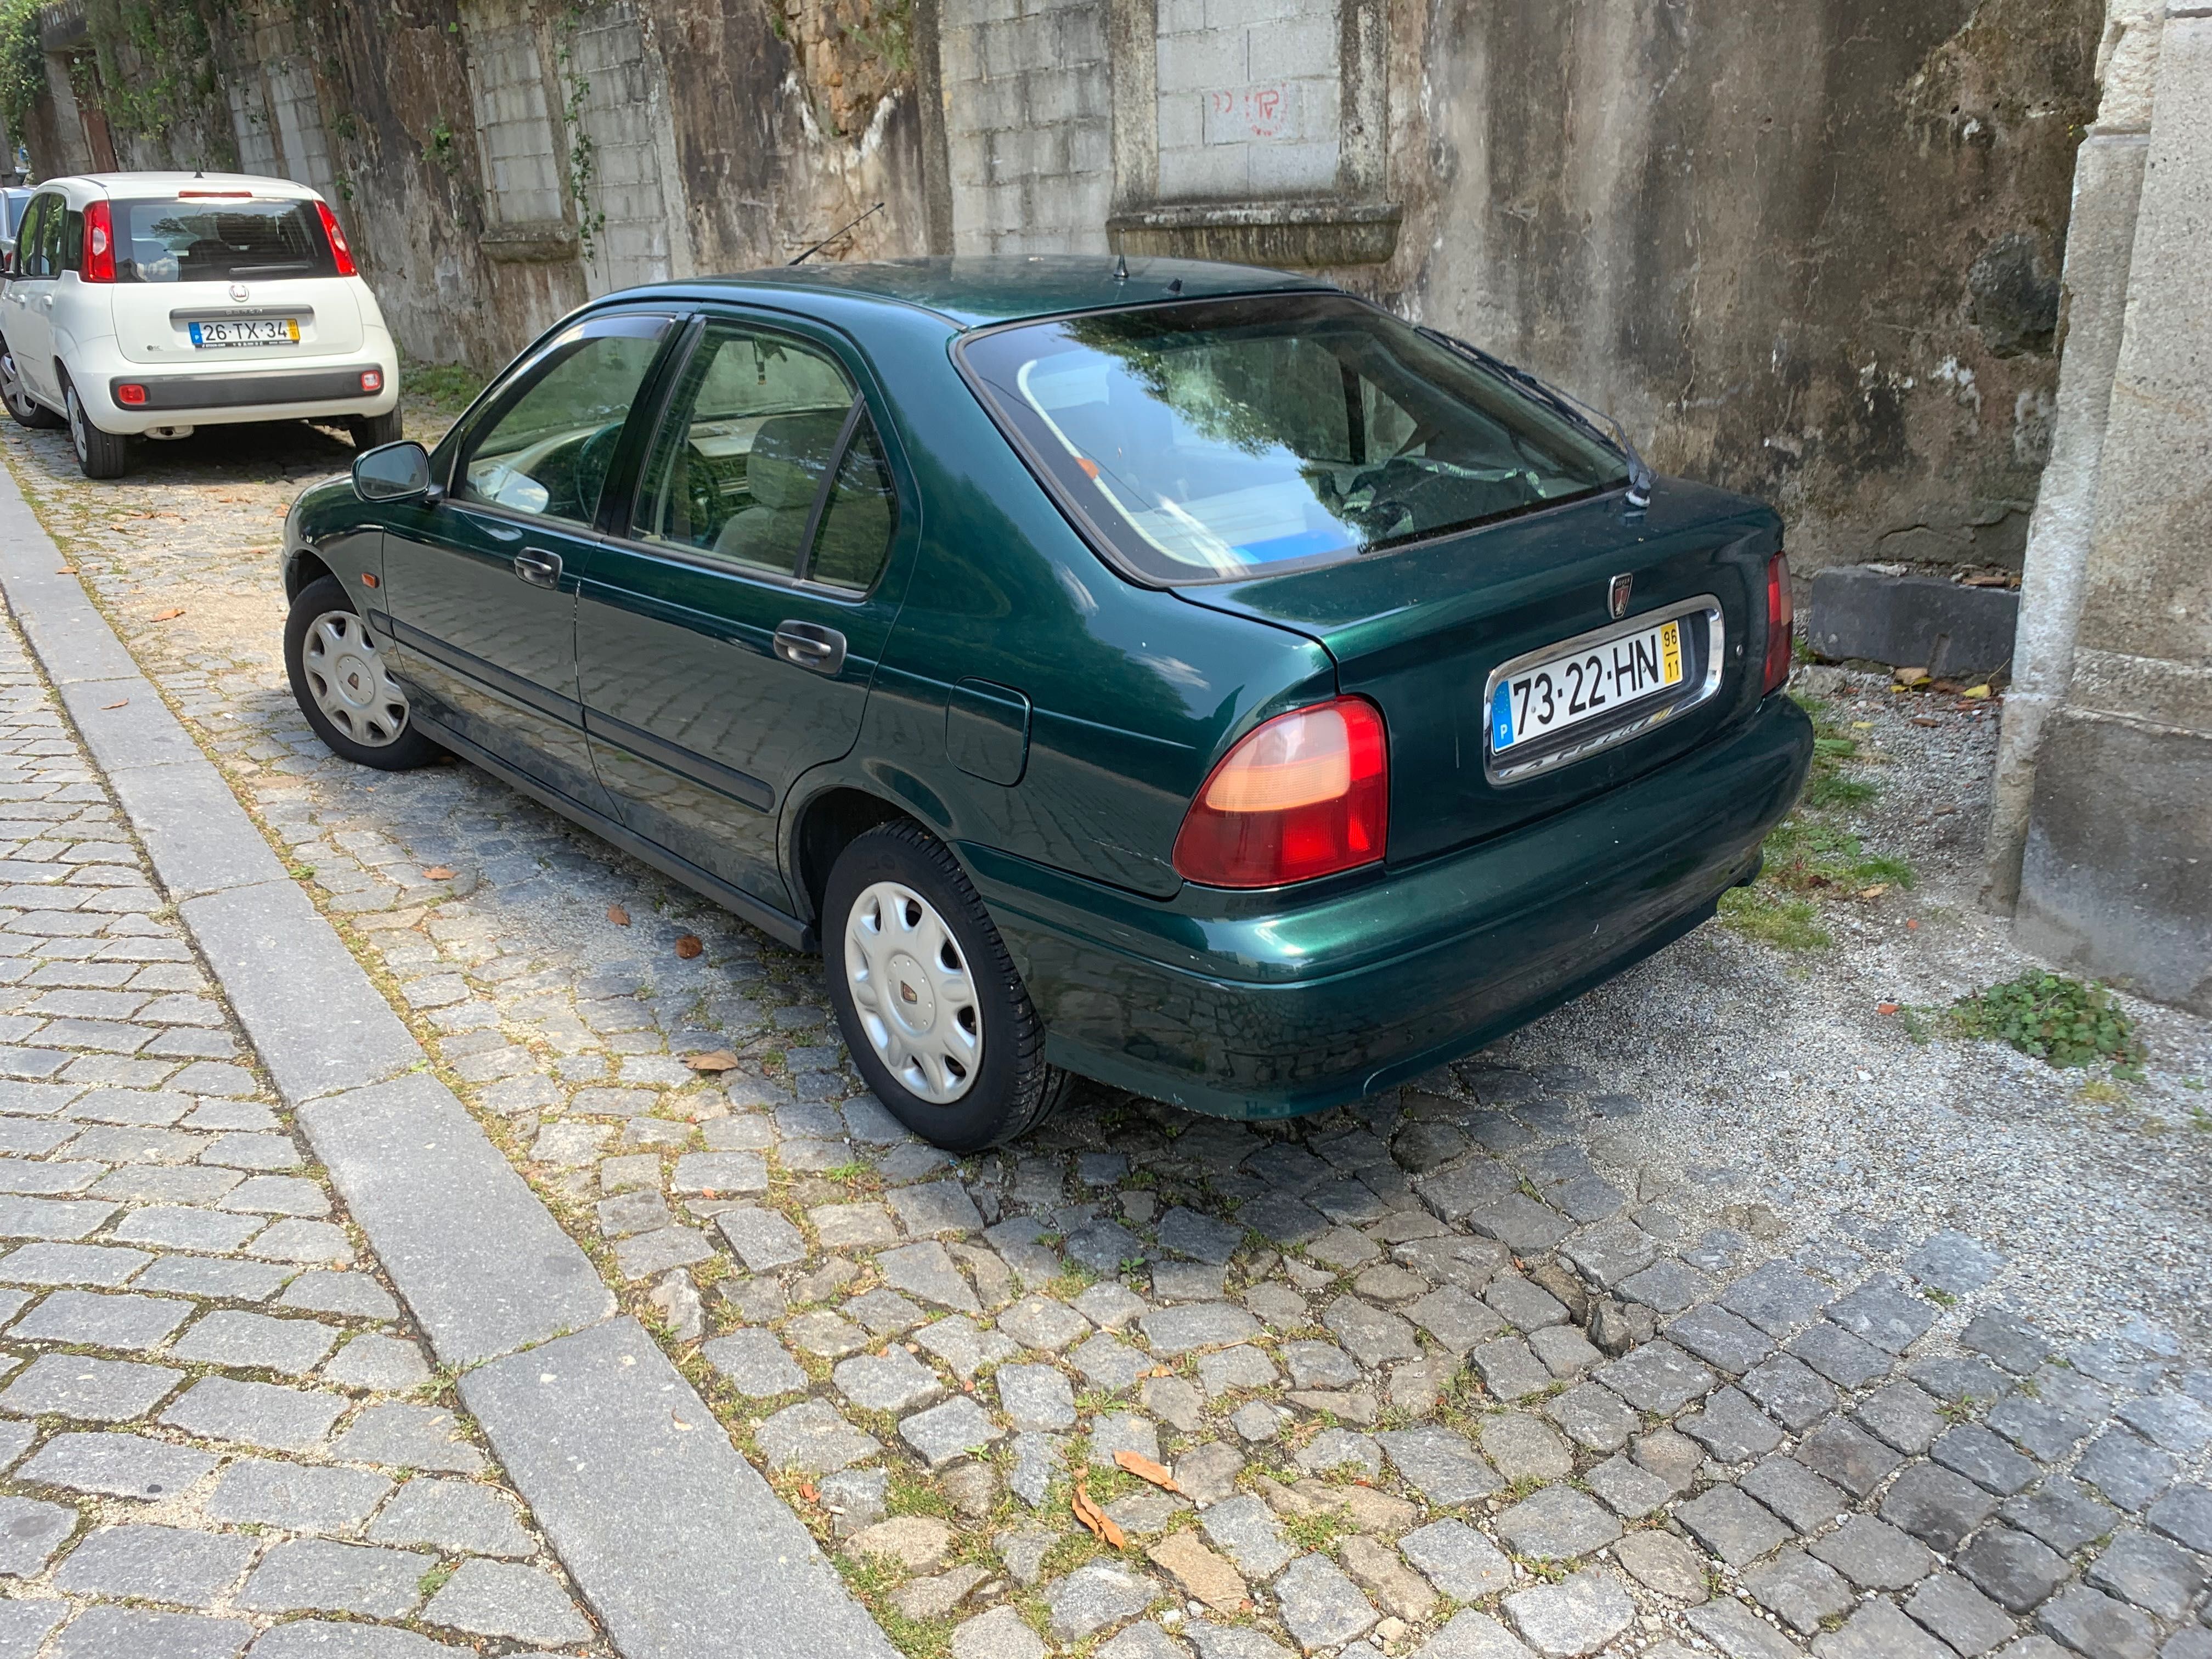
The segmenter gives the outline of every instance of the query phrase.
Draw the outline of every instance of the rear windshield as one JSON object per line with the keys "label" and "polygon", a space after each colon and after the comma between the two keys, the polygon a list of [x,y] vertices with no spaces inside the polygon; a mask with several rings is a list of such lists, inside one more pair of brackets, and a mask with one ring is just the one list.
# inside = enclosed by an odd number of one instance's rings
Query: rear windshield
{"label": "rear windshield", "polygon": [[116,273],[118,282],[176,283],[337,276],[337,266],[313,202],[283,199],[182,201],[168,200],[117,202],[112,210],[118,243]]}
{"label": "rear windshield", "polygon": [[990,332],[965,344],[962,356],[988,400],[1084,519],[1141,576],[1166,582],[1217,580],[1330,562],[1415,542],[1613,487],[1626,481],[1623,459],[1588,431],[1390,315],[1342,295],[1313,294],[1212,301],[1062,319]]}

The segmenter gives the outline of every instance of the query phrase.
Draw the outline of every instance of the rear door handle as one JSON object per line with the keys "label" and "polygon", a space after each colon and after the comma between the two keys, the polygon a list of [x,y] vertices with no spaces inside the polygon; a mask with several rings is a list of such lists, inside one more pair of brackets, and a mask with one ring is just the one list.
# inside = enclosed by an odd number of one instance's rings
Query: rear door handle
{"label": "rear door handle", "polygon": [[772,639],[776,656],[799,667],[832,676],[842,669],[847,653],[847,640],[838,630],[805,622],[787,619],[778,627]]}
{"label": "rear door handle", "polygon": [[562,562],[559,556],[539,550],[526,550],[514,557],[512,563],[515,574],[526,582],[548,589],[556,589],[562,572]]}

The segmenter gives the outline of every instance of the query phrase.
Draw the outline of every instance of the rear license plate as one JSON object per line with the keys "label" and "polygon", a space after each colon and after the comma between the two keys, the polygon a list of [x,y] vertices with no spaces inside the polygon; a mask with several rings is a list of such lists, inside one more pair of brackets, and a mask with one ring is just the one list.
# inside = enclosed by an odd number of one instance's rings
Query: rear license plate
{"label": "rear license plate", "polygon": [[197,349],[216,349],[242,346],[298,343],[301,337],[298,321],[294,318],[193,322],[189,325],[190,337]]}
{"label": "rear license plate", "polygon": [[1491,711],[1492,749],[1497,754],[1606,715],[1643,697],[1681,684],[1684,676],[1683,618],[1677,619],[1537,663],[1498,682],[1494,690]]}

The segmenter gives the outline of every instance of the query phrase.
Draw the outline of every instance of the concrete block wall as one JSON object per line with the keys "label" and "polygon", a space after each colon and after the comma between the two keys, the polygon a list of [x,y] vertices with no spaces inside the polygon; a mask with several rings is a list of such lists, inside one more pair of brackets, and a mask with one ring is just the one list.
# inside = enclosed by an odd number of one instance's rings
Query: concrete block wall
{"label": "concrete block wall", "polygon": [[1105,225],[1112,193],[1112,122],[1106,40],[1105,0],[944,0],[940,40],[955,251],[961,253],[1104,252]]}
{"label": "concrete block wall", "polygon": [[464,25],[473,112],[483,161],[489,217],[498,227],[559,223],[566,214],[562,180],[566,147],[556,139],[536,24],[526,21],[494,26]]}
{"label": "concrete block wall", "polygon": [[589,279],[595,293],[668,278],[672,273],[670,213],[662,183],[665,165],[659,143],[660,82],[656,62],[649,56],[634,5],[616,3],[583,12],[568,44],[571,73],[583,88],[575,117],[592,147],[593,169],[583,207],[596,220],[590,239]]}
{"label": "concrete block wall", "polygon": [[1159,0],[1157,30],[1159,200],[1233,202],[1255,198],[1316,198],[1331,192],[1339,179],[1343,87],[1338,0]]}
{"label": "concrete block wall", "polygon": [[313,70],[303,57],[294,54],[270,60],[264,66],[268,106],[283,154],[279,166],[272,170],[314,189],[329,199],[336,199],[335,177]]}
{"label": "concrete block wall", "polygon": [[283,154],[268,106],[264,85],[258,76],[242,76],[229,82],[227,90],[241,172],[258,176],[283,176]]}

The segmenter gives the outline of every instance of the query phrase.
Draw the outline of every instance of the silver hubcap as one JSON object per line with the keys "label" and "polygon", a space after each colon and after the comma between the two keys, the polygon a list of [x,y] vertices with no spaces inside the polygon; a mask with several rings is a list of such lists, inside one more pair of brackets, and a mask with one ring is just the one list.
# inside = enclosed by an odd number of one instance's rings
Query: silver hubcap
{"label": "silver hubcap", "polygon": [[81,462],[87,457],[88,451],[88,439],[86,428],[87,424],[82,404],[72,388],[66,397],[67,410],[73,444],[77,456]]}
{"label": "silver hubcap", "polygon": [[904,884],[882,881],[863,890],[854,905],[846,926],[845,956],[848,988],[869,1042],[884,1065],[911,1094],[933,1103],[949,1105],[971,1089],[981,1056],[981,1011],[963,953],[943,918],[926,899]]}
{"label": "silver hubcap", "polygon": [[19,413],[27,413],[31,402],[27,392],[23,389],[11,353],[0,353],[0,397],[3,397],[10,408]]}
{"label": "silver hubcap", "polygon": [[348,611],[317,616],[308,630],[302,653],[303,668],[316,706],[337,730],[363,746],[383,747],[395,741],[406,728],[409,708],[405,696],[388,672],[374,638],[360,618]]}

